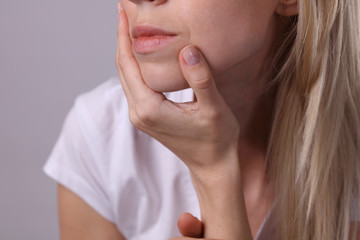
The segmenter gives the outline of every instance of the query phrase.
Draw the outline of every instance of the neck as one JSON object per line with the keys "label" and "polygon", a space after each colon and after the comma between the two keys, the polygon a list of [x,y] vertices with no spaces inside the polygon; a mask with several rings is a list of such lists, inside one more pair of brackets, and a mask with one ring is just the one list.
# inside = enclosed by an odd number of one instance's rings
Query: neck
{"label": "neck", "polygon": [[263,162],[266,154],[268,140],[271,128],[271,123],[275,97],[275,88],[268,88],[271,80],[271,73],[269,69],[270,62],[264,62],[257,66],[251,63],[252,67],[242,67],[242,69],[250,69],[257,68],[257,73],[253,75],[247,72],[236,69],[228,71],[225,75],[219,76],[217,79],[217,87],[227,103],[237,118],[240,126],[239,147],[239,157],[241,162],[251,161],[255,160],[251,156],[258,158],[261,156]]}
{"label": "neck", "polygon": [[268,29],[265,39],[267,39],[257,52],[257,53],[233,66],[232,68],[225,71],[215,77],[218,89],[237,118],[240,126],[240,133],[238,147],[242,176],[246,177],[249,172],[254,172],[251,170],[256,170],[260,174],[258,177],[265,180],[265,162],[269,137],[271,129],[276,90],[275,86],[270,88],[270,84],[273,76],[273,60],[277,50],[275,46],[283,30],[283,24],[278,17],[274,17],[272,27]]}
{"label": "neck", "polygon": [[260,161],[264,163],[267,149],[268,140],[270,133],[272,121],[272,114],[274,105],[275,93],[274,89],[268,90],[266,89],[270,79],[263,77],[256,80],[247,82],[245,83],[240,81],[236,84],[225,84],[219,87],[220,92],[238,120],[240,126],[239,147],[239,157],[242,167],[245,165],[249,166],[249,162]]}
{"label": "neck", "polygon": [[238,154],[241,170],[241,178],[243,191],[246,198],[246,203],[255,203],[259,204],[266,199],[271,198],[271,184],[266,175],[266,161],[267,147],[272,124],[272,116],[275,98],[275,88],[267,89],[270,81],[269,74],[263,74],[256,76],[252,79],[248,78],[246,82],[240,79],[232,84],[228,84],[221,81],[217,81],[225,84],[218,84],[218,89],[235,115],[240,126],[240,133],[238,143]]}
{"label": "neck", "polygon": [[[272,60],[274,56],[273,44],[270,40],[267,46],[265,44],[258,54],[254,55],[251,59],[247,59],[222,74],[215,77],[218,89],[237,118],[240,126],[240,133],[238,147],[242,178],[252,179],[256,178],[265,184],[266,179],[265,172],[266,168],[265,163],[268,141],[270,134],[272,122],[272,115],[275,99],[276,88],[269,88],[272,78]],[[243,184],[251,182],[244,179]],[[270,37],[275,40],[275,35]]]}

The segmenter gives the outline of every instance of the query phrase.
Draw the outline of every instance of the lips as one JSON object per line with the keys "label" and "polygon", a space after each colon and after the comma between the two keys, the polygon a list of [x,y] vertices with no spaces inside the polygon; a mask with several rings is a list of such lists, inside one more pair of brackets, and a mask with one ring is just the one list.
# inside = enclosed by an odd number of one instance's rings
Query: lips
{"label": "lips", "polygon": [[177,38],[178,34],[163,29],[148,25],[136,25],[131,31],[131,35],[133,39],[133,49],[135,53],[142,54],[146,54],[155,52],[166,47]]}

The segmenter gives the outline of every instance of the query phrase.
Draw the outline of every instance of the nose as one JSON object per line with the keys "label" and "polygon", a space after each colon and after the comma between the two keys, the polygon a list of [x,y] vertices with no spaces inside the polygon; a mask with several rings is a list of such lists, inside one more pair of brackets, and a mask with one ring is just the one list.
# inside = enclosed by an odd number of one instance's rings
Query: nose
{"label": "nose", "polygon": [[168,0],[127,0],[129,1],[135,3],[133,4],[137,4],[146,3],[144,2],[150,3],[155,5],[159,5],[167,1]]}

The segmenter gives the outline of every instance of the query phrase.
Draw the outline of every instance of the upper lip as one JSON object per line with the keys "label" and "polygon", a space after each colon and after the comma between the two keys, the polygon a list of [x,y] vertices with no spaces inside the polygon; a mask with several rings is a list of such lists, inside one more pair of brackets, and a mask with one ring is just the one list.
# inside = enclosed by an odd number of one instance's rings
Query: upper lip
{"label": "upper lip", "polygon": [[132,38],[136,39],[137,38],[142,37],[161,36],[175,36],[178,34],[159,28],[154,26],[148,25],[137,25],[132,28],[131,33]]}

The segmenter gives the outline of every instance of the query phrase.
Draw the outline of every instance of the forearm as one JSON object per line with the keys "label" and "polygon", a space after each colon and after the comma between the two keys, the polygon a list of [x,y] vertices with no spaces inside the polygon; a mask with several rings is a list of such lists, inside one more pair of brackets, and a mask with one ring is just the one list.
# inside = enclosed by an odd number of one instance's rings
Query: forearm
{"label": "forearm", "polygon": [[238,161],[233,161],[233,163],[224,168],[216,169],[209,173],[200,172],[192,173],[192,178],[199,200],[202,221],[204,225],[204,237],[206,238],[232,240],[248,240],[252,239],[251,231],[248,221],[243,193],[241,183],[240,165],[238,165]]}

